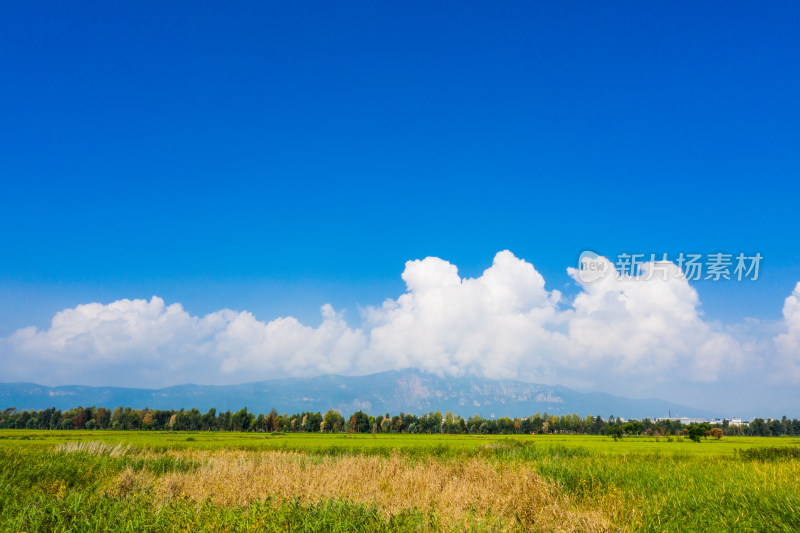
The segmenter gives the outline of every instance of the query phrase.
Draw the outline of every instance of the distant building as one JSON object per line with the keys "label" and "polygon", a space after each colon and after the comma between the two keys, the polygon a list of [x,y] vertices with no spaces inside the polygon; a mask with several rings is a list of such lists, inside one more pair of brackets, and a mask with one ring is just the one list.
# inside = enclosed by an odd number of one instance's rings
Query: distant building
{"label": "distant building", "polygon": [[723,425],[727,420],[728,425],[735,426],[739,426],[748,424],[748,422],[744,421],[740,418],[723,419],[719,418],[709,420],[710,425]]}
{"label": "distant building", "polygon": [[654,422],[667,421],[677,421],[684,425],[699,424],[707,423],[706,419],[697,418],[679,417],[665,417],[663,418],[658,418],[654,419]]}

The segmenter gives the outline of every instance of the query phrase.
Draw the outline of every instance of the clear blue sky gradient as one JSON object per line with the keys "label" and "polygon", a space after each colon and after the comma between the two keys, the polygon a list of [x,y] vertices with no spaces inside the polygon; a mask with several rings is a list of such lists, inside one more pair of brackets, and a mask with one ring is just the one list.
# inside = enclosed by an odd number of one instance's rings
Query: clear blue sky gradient
{"label": "clear blue sky gradient", "polygon": [[503,248],[533,263],[553,289],[576,291],[565,272],[586,248],[611,256],[624,252],[759,252],[765,257],[758,282],[696,283],[707,318],[734,322],[750,317],[778,321],[783,302],[799,279],[798,201],[800,168],[800,4],[725,2],[536,2],[473,3],[293,2],[211,3],[5,2],[0,11],[0,337],[26,325],[46,326],[55,311],[81,303],[158,295],[199,315],[224,307],[252,310],[262,321],[291,314],[313,325],[323,302],[348,309],[348,319],[358,322],[358,308],[401,294],[403,262],[432,255],[454,262],[464,275],[477,276]]}

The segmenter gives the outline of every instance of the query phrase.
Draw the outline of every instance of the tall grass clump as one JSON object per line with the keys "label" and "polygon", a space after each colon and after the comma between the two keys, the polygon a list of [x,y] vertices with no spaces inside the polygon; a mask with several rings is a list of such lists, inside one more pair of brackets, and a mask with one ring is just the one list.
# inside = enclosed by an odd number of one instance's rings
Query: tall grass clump
{"label": "tall grass clump", "polygon": [[60,444],[55,447],[56,451],[70,453],[83,453],[100,456],[119,457],[138,455],[141,451],[129,444],[125,445],[121,443],[111,444],[100,441],[75,441]]}
{"label": "tall grass clump", "polygon": [[736,450],[736,455],[743,460],[758,461],[777,461],[789,459],[800,459],[800,447],[764,447],[760,448],[753,448]]}

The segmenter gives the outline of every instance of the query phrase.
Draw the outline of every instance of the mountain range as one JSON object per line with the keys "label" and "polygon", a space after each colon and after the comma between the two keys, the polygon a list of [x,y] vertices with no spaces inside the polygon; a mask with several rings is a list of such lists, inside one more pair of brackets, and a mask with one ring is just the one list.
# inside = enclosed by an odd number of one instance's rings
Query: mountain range
{"label": "mountain range", "polygon": [[219,411],[238,410],[245,406],[251,411],[265,413],[274,408],[281,412],[293,413],[305,411],[324,412],[332,408],[348,414],[360,409],[372,415],[406,413],[422,414],[433,411],[451,412],[466,417],[473,415],[523,417],[537,413],[592,415],[606,418],[610,415],[627,418],[662,417],[666,415],[711,418],[715,413],[656,399],[634,399],[603,393],[582,393],[564,387],[536,384],[513,380],[496,380],[472,376],[443,377],[413,370],[390,371],[364,376],[325,375],[311,378],[288,378],[224,386],[186,384],[158,389],[148,389],[74,385],[50,387],[29,383],[0,383],[0,409],[15,407],[19,410],[55,407],[62,410],[80,406],[91,406],[166,409],[197,408],[204,412],[213,406]]}

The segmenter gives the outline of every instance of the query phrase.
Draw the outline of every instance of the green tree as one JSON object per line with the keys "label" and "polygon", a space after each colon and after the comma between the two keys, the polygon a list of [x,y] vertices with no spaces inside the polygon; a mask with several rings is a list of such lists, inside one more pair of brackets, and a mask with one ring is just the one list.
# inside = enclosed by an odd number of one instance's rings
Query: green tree
{"label": "green tree", "polygon": [[611,425],[605,429],[606,435],[610,436],[616,441],[623,438],[623,430],[621,426],[615,425]]}
{"label": "green tree", "polygon": [[366,433],[370,431],[372,423],[371,417],[359,410],[351,416],[351,430],[358,433]]}
{"label": "green tree", "polygon": [[631,435],[638,435],[642,433],[644,429],[643,424],[637,420],[633,420],[623,424],[622,428],[625,433]]}
{"label": "green tree", "polygon": [[705,435],[705,429],[700,425],[694,424],[690,424],[686,429],[687,434],[692,441],[699,443],[701,438]]}
{"label": "green tree", "polygon": [[247,407],[245,407],[233,414],[231,420],[232,426],[234,431],[248,431],[253,421],[253,414],[248,412]]}
{"label": "green tree", "polygon": [[345,422],[343,416],[336,411],[330,410],[325,413],[321,427],[323,432],[340,432]]}

